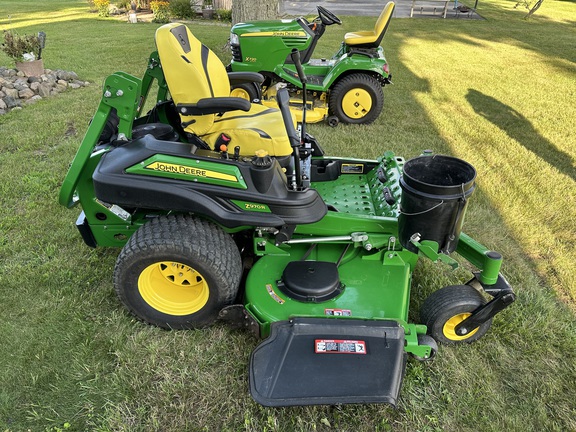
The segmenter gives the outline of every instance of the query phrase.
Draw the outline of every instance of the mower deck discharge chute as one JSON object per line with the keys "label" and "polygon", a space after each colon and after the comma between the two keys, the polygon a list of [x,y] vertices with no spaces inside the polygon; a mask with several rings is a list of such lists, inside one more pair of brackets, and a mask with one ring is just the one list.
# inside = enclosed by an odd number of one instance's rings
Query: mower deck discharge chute
{"label": "mower deck discharge chute", "polygon": [[[59,203],[68,207],[83,206],[76,225],[87,245],[121,247],[114,273],[114,285],[120,301],[140,320],[168,329],[202,328],[220,319],[265,338],[252,355],[250,367],[250,391],[258,402],[270,406],[320,404],[397,402],[408,353],[421,361],[432,358],[438,349],[435,340],[450,344],[476,341],[488,331],[493,316],[515,300],[513,290],[499,272],[503,257],[461,232],[466,206],[474,188],[475,168],[453,157],[427,154],[407,161],[388,152],[376,160],[326,156],[317,141],[302,128],[298,134],[289,106],[289,96],[285,89],[278,90],[278,108],[266,107],[227,94],[226,87],[242,79],[257,82],[263,77],[249,73],[226,73],[215,55],[182,24],[167,24],[156,32],[157,52],[152,53],[143,79],[117,71],[106,79],[100,103],[62,186]],[[419,257],[458,266],[448,254],[455,251],[479,270],[466,283],[437,290],[424,303],[420,311],[422,324],[408,322],[412,273]],[[158,83],[157,103],[147,114],[141,112],[154,80]],[[306,82],[298,51],[291,55],[302,81]]]}

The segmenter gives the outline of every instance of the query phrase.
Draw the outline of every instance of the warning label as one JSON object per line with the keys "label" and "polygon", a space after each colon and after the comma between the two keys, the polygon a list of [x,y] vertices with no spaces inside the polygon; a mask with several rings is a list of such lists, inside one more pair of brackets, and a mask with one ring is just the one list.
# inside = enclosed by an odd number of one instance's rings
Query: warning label
{"label": "warning label", "polygon": [[277,295],[273,289],[271,284],[266,284],[266,288],[268,293],[274,300],[280,304],[284,304],[285,302],[285,300],[281,298]]}
{"label": "warning label", "polygon": [[352,310],[342,309],[325,309],[325,315],[330,316],[352,316],[351,311]]}
{"label": "warning label", "polygon": [[320,354],[330,353],[339,354],[366,354],[366,345],[365,341],[355,340],[336,340],[317,339],[315,342],[315,353]]}
{"label": "warning label", "polygon": [[341,172],[344,174],[362,174],[364,171],[364,164],[347,164],[343,163],[341,166]]}

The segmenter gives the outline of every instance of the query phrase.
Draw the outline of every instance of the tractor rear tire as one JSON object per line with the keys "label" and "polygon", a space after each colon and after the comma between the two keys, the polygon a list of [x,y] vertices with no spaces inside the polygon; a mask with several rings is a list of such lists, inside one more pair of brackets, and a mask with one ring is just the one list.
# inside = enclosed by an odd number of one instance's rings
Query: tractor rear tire
{"label": "tractor rear tire", "polygon": [[247,100],[252,103],[260,103],[262,98],[262,93],[259,85],[256,83],[249,82],[251,83],[244,83],[232,86],[230,97],[239,97]]}
{"label": "tractor rear tire", "polygon": [[361,73],[355,73],[346,76],[338,81],[331,90],[329,96],[329,108],[330,114],[338,117],[341,122],[356,124],[369,124],[375,121],[382,111],[384,99],[382,87],[376,78],[370,75]]}
{"label": "tractor rear tire", "polygon": [[446,345],[453,345],[463,343],[472,343],[484,336],[491,326],[492,321],[491,319],[464,335],[459,335],[455,333],[455,326],[461,322],[469,316],[479,307],[484,305],[486,301],[482,295],[475,289],[468,285],[459,285],[457,286],[447,286],[431,294],[424,302],[420,310],[421,322],[427,326],[428,332],[436,341]]}
{"label": "tractor rear tire", "polygon": [[117,259],[114,275],[115,290],[122,303],[138,318],[148,323],[167,329],[188,329],[206,327],[217,319],[220,310],[235,301],[242,272],[242,264],[239,251],[233,239],[219,227],[205,220],[183,215],[169,215],[153,219],[138,229],[125,245]]}

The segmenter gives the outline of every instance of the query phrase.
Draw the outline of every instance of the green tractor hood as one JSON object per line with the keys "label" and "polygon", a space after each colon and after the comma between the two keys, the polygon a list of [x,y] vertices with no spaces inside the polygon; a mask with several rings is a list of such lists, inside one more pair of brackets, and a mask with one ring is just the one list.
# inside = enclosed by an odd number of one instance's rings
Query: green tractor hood
{"label": "green tractor hood", "polygon": [[271,20],[236,24],[232,27],[230,40],[233,56],[232,62],[238,67],[233,70],[244,69],[254,71],[262,71],[273,70],[278,64],[284,64],[287,56],[293,48],[303,51],[309,47],[312,41],[312,36],[294,20]]}

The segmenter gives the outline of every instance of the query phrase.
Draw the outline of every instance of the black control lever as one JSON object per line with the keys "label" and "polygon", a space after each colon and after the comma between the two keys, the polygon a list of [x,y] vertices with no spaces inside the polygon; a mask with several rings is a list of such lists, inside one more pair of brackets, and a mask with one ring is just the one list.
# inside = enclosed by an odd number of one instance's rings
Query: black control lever
{"label": "black control lever", "polygon": [[300,52],[297,48],[293,48],[291,52],[291,58],[296,68],[300,81],[304,84],[307,82],[307,78],[302,68],[301,58],[300,56]]}
{"label": "black control lever", "polygon": [[302,98],[303,104],[302,111],[303,109],[302,115],[301,138],[300,140],[303,145],[306,134],[305,126],[306,122],[306,113],[307,103],[306,92],[307,94],[306,87],[307,79],[302,67],[301,59],[299,49],[293,48],[291,52],[291,58],[297,70],[298,76],[302,84]]}

